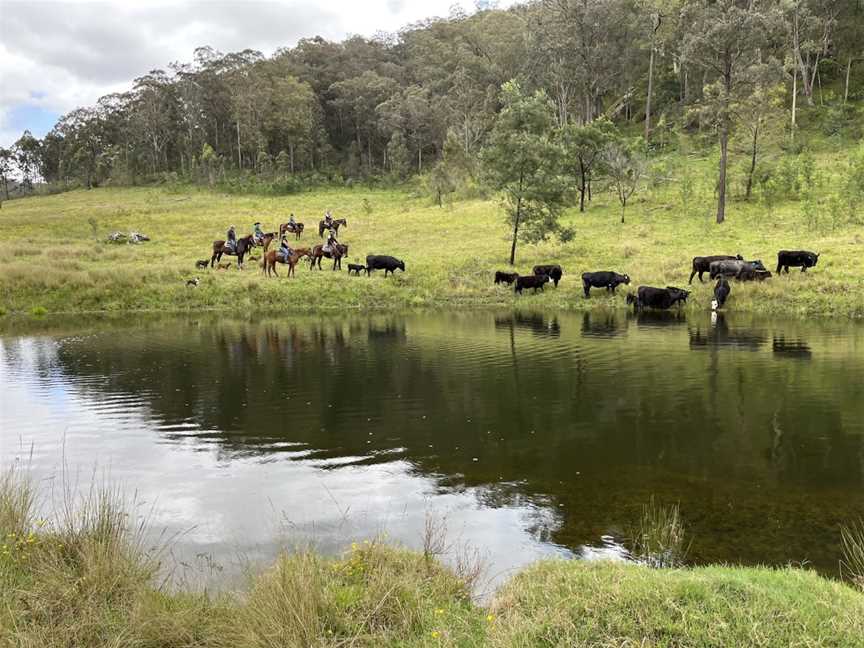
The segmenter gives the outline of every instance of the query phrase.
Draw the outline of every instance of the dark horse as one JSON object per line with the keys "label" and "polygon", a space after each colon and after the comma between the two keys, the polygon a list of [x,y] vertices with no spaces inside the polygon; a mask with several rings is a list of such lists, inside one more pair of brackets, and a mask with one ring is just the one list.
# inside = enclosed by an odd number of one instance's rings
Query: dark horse
{"label": "dark horse", "polygon": [[329,227],[323,219],[319,223],[319,237],[323,238],[323,234],[325,230],[329,229],[333,232],[334,236],[338,236],[338,231],[340,226],[347,226],[347,220],[343,218],[341,219],[334,219]]}
{"label": "dark horse", "polygon": [[290,232],[295,234],[297,240],[299,240],[304,229],[304,225],[302,222],[298,222],[293,225],[289,223],[284,223],[279,226],[279,234],[280,238],[285,235],[286,232]]}
{"label": "dark horse", "polygon": [[238,269],[242,269],[243,261],[244,256],[255,246],[253,236],[250,235],[237,240],[235,251],[232,252],[226,249],[224,240],[217,240],[213,242],[213,253],[210,262],[211,269],[215,264],[220,261],[223,255],[237,256],[238,260]]}
{"label": "dark horse", "polygon": [[311,260],[310,269],[314,269],[317,263],[318,270],[321,270],[321,259],[324,257],[333,259],[333,270],[341,269],[341,259],[347,256],[348,252],[348,245],[336,244],[336,249],[325,253],[321,244],[314,246],[310,254]]}

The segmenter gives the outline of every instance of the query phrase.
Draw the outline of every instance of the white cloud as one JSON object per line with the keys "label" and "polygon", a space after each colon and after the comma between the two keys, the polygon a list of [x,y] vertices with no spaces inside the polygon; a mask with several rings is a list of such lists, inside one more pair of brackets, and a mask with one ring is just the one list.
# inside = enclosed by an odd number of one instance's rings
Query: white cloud
{"label": "white cloud", "polygon": [[166,68],[171,61],[190,61],[195,47],[208,45],[225,52],[251,48],[268,55],[281,46],[293,46],[300,38],[318,35],[330,39],[340,39],[349,34],[371,35],[378,31],[395,31],[404,25],[429,16],[447,15],[454,4],[470,9],[474,4],[469,0],[427,0],[421,3],[404,0],[231,0],[175,0],[108,0],[99,2],[35,0],[0,0],[0,145],[8,145],[10,134],[9,114],[16,106],[31,105],[62,113],[81,105],[93,105],[101,95],[129,88],[133,79],[155,68]]}

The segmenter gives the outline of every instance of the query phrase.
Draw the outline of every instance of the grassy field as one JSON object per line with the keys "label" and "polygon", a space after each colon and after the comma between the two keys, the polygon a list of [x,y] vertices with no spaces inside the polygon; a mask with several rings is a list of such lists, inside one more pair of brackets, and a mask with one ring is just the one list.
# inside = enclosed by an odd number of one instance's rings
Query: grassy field
{"label": "grassy field", "polygon": [[[637,194],[622,225],[619,207],[610,193],[596,192],[588,213],[569,210],[563,221],[575,229],[575,240],[565,244],[555,241],[518,247],[516,270],[527,274],[535,263],[561,263],[566,274],[558,290],[547,288],[544,294],[516,296],[511,289],[491,283],[495,269],[508,269],[509,235],[499,204],[491,200],[462,200],[440,209],[425,195],[408,191],[360,188],[319,190],[286,197],[229,196],[189,187],[107,188],[11,201],[0,209],[0,313],[228,309],[242,313],[252,310],[278,310],[288,313],[356,310],[528,305],[533,308],[584,309],[600,304],[624,306],[624,290],[615,298],[598,293],[588,302],[581,297],[581,272],[606,268],[629,274],[636,285],[686,285],[693,255],[740,253],[749,259],[761,259],[773,271],[778,249],[808,249],[822,253],[817,267],[805,274],[796,271],[760,284],[735,285],[727,308],[735,311],[864,317],[864,226],[836,216],[827,196],[853,149],[823,146],[815,155],[818,184],[816,201],[782,200],[770,208],[758,200],[732,202],[725,225],[713,223],[713,154],[672,155],[655,161],[655,180]],[[383,273],[361,278],[299,266],[296,279],[264,279],[256,262],[244,270],[195,270],[194,260],[209,258],[213,239],[222,238],[231,223],[243,234],[259,219],[269,231],[293,213],[308,226],[300,245],[319,243],[315,226],[326,208],[349,220],[339,239],[350,246],[348,260],[363,262],[367,253],[392,254],[405,260],[407,272],[385,280]],[[144,231],[153,241],[139,245],[117,245],[104,242],[109,231]],[[695,285],[688,310],[710,309],[711,285]],[[686,202],[681,195],[685,176],[693,186]],[[186,288],[187,278],[200,277],[198,288]]]}
{"label": "grassy field", "polygon": [[433,550],[426,555],[370,542],[355,543],[339,558],[324,558],[310,550],[284,553],[268,571],[251,575],[244,591],[215,593],[165,583],[165,553],[144,546],[141,524],[131,523],[116,492],[94,492],[61,508],[58,518],[43,520],[35,518],[37,492],[14,471],[0,475],[0,645],[27,648],[74,648],[104,646],[155,648],[250,648],[318,646],[717,646],[854,646],[864,635],[864,596],[848,585],[799,569],[713,567],[665,570],[610,562],[558,561],[538,563],[513,577],[484,607],[470,597],[472,569],[456,573],[440,565]]}

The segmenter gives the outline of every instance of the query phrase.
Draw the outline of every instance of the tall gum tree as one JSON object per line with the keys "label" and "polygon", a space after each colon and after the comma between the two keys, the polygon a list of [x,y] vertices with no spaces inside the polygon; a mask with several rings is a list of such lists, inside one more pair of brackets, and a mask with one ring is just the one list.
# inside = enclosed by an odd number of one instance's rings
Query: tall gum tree
{"label": "tall gum tree", "polygon": [[682,18],[691,25],[682,42],[683,55],[704,70],[706,82],[698,110],[703,120],[711,124],[717,132],[720,149],[720,156],[718,168],[716,223],[723,223],[725,219],[729,136],[734,124],[734,105],[753,91],[755,80],[761,77],[766,62],[765,57],[772,29],[780,24],[779,16],[771,6],[758,0],[698,0],[685,7]]}

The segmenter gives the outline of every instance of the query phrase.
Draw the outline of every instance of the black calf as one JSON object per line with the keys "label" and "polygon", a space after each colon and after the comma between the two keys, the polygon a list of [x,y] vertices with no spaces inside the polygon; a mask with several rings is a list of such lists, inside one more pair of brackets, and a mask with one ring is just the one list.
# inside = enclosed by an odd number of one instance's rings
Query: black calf
{"label": "black calf", "polygon": [[630,277],[625,274],[620,274],[610,271],[600,271],[598,272],[587,272],[582,274],[583,287],[585,298],[589,297],[591,287],[600,288],[604,288],[614,294],[618,285],[623,284],[630,285]]}
{"label": "black calf", "polygon": [[731,287],[727,279],[721,276],[718,280],[714,290],[714,299],[712,302],[712,310],[716,310],[723,307],[731,291]]}
{"label": "black calf", "polygon": [[506,283],[507,285],[511,285],[515,282],[518,277],[518,273],[509,273],[501,271],[496,271],[494,281],[495,284]]}
{"label": "black calf", "polygon": [[520,276],[516,279],[515,292],[521,294],[524,287],[525,288],[533,288],[535,293],[536,293],[538,289],[543,290],[545,284],[550,281],[550,277],[544,273],[540,275],[536,275]]}
{"label": "black calf", "polygon": [[348,265],[348,272],[349,276],[352,272],[358,277],[362,271],[363,273],[366,269],[365,265],[350,263]]}

